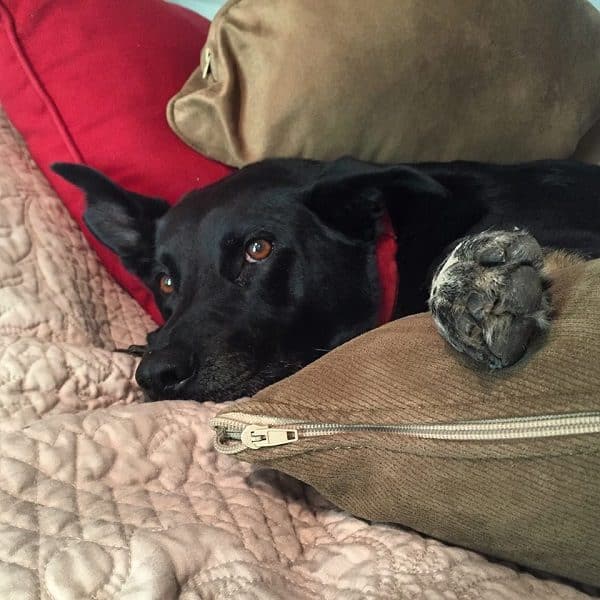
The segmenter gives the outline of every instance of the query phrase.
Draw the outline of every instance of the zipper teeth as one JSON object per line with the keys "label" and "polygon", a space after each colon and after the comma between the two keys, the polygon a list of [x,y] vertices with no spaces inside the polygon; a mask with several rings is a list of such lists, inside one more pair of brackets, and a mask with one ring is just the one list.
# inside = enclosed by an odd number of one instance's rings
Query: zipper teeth
{"label": "zipper teeth", "polygon": [[373,425],[359,424],[355,425],[306,423],[299,426],[303,436],[307,437],[348,432],[368,431],[386,433],[396,433],[416,437],[422,437],[446,439],[479,438],[534,436],[555,435],[555,430],[560,429],[568,434],[581,429],[600,427],[600,413],[589,412],[558,415],[551,415],[483,420],[477,420],[449,423],[414,424],[398,425]]}
{"label": "zipper teeth", "polygon": [[346,426],[316,427],[299,428],[299,435],[306,438],[356,432],[390,433],[403,435],[407,437],[414,437],[445,440],[495,440],[544,437],[570,435],[600,430],[600,416],[597,420],[589,422],[566,423],[552,423],[529,425],[506,424],[502,427],[497,424],[463,425],[438,425],[390,426]]}
{"label": "zipper teeth", "polygon": [[475,420],[449,423],[411,424],[398,425],[366,424],[317,423],[276,417],[257,416],[241,413],[231,413],[227,416],[217,417],[211,420],[211,426],[220,431],[219,448],[222,449],[224,440],[240,441],[243,430],[250,425],[267,427],[284,425],[297,431],[300,438],[307,438],[345,433],[358,433],[363,432],[400,434],[409,437],[418,437],[428,439],[451,440],[464,441],[518,439],[574,435],[600,432],[600,411],[508,418]]}

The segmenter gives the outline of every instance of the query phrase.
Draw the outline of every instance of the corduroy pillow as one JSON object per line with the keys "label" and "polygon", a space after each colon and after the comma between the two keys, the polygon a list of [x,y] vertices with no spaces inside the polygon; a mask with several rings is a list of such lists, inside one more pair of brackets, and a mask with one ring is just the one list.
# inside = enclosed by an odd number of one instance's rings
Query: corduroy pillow
{"label": "corduroy pillow", "polygon": [[557,315],[547,339],[525,359],[512,368],[497,372],[476,371],[445,344],[436,331],[429,314],[408,317],[354,339],[291,377],[225,410],[211,422],[217,433],[216,448],[244,460],[274,467],[312,485],[334,503],[356,515],[372,520],[395,522],[443,540],[589,584],[600,585],[600,537],[598,533],[600,501],[600,259],[558,272],[553,291]]}
{"label": "corduroy pillow", "polygon": [[501,162],[570,156],[579,140],[597,118],[600,110],[600,13],[585,0],[512,0],[481,2],[477,0],[379,0],[375,3],[326,0],[315,2],[283,2],[279,0],[230,0],[217,14],[210,29],[200,65],[168,106],[169,124],[180,137],[198,151],[231,165],[241,165],[267,157],[280,156],[332,159],[348,154],[369,161],[390,162],[466,159]]}

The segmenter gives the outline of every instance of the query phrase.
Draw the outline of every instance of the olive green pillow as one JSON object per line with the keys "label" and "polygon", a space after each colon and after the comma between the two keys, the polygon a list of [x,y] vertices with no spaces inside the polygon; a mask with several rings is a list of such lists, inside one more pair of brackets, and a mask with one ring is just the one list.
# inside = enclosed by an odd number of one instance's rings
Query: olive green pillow
{"label": "olive green pillow", "polygon": [[363,518],[399,523],[440,539],[592,585],[600,585],[600,369],[600,259],[560,271],[552,288],[557,314],[549,334],[526,358],[510,369],[495,372],[477,371],[440,338],[428,313],[399,320],[352,340],[296,374],[227,409],[213,420],[217,450],[237,455],[242,460],[271,466],[310,484],[337,505]]}
{"label": "olive green pillow", "polygon": [[214,18],[199,67],[169,104],[167,114],[171,127],[183,140],[204,154],[236,167],[265,157],[284,156],[331,159],[344,155],[380,162],[468,159],[502,162],[571,156],[579,140],[600,114],[600,13],[585,0],[426,0],[406,0],[289,2],[278,0],[230,0]]}

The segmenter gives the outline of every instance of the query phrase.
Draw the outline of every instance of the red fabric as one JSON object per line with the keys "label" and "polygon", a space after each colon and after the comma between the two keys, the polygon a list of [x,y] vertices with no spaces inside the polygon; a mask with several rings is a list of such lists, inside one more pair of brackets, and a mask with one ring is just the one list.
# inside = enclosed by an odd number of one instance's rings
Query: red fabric
{"label": "red fabric", "polygon": [[377,241],[376,248],[376,255],[381,291],[380,303],[378,317],[379,325],[382,325],[392,320],[396,306],[399,281],[399,276],[396,259],[397,249],[397,239],[390,216],[386,213],[383,218],[383,230]]}
{"label": "red fabric", "polygon": [[203,157],[184,144],[169,128],[165,116],[167,100],[178,91],[197,64],[209,25],[205,19],[183,8],[158,0],[0,0],[0,102],[9,118],[25,139],[33,157],[86,235],[90,243],[110,272],[159,323],[161,319],[150,292],[124,269],[116,257],[89,234],[82,223],[84,200],[81,193],[49,170],[49,164],[56,161],[82,162],[100,170],[123,186],[139,193],[161,197],[172,203],[191,188],[204,186],[230,173],[229,168]]}

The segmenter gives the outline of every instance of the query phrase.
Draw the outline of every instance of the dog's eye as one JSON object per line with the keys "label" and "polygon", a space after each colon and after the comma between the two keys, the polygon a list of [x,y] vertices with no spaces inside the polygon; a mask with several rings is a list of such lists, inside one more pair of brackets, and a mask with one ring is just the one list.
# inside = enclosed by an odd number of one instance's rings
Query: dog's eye
{"label": "dog's eye", "polygon": [[246,246],[246,252],[245,257],[248,262],[253,263],[265,260],[271,254],[273,247],[272,243],[264,239],[256,239],[249,242]]}
{"label": "dog's eye", "polygon": [[175,285],[173,277],[167,273],[163,273],[159,278],[159,288],[162,293],[168,295],[175,291]]}

